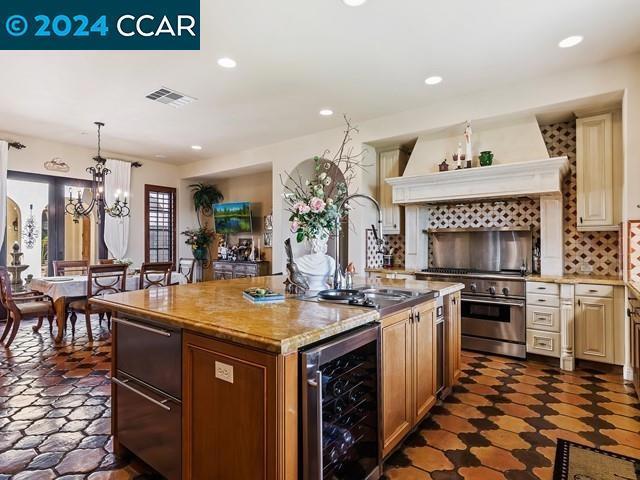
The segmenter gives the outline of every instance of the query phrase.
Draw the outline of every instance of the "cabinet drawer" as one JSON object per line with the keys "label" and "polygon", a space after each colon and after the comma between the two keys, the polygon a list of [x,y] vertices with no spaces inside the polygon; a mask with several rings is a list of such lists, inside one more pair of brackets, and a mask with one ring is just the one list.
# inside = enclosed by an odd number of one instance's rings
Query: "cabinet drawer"
{"label": "cabinet drawer", "polygon": [[559,285],[554,283],[536,282],[527,282],[527,293],[538,294],[559,295]]}
{"label": "cabinet drawer", "polygon": [[228,263],[214,263],[213,267],[215,271],[219,271],[230,272],[233,270],[233,265],[232,265]]}
{"label": "cabinet drawer", "polygon": [[535,305],[527,307],[527,328],[556,332],[560,332],[560,313],[559,308]]}
{"label": "cabinet drawer", "polygon": [[170,329],[164,326],[159,326],[146,320],[120,315],[113,318],[116,328],[116,353],[117,369],[147,384],[176,398],[181,399],[181,361],[181,331]]}
{"label": "cabinet drawer", "polygon": [[606,298],[613,297],[614,287],[610,285],[603,285],[581,284],[577,284],[575,294],[577,296],[589,296],[602,297]]}
{"label": "cabinet drawer", "polygon": [[116,427],[119,442],[162,475],[169,480],[177,480],[181,479],[182,459],[181,437],[182,433],[182,411],[180,402],[167,396],[162,395],[127,376],[119,372],[114,379],[117,400],[114,406],[116,415]]}
{"label": "cabinet drawer", "polygon": [[527,294],[527,306],[529,307],[538,306],[559,307],[559,297],[554,295],[534,294]]}
{"label": "cabinet drawer", "polygon": [[531,329],[527,329],[527,352],[537,354],[555,357],[560,357],[560,333],[543,331]]}

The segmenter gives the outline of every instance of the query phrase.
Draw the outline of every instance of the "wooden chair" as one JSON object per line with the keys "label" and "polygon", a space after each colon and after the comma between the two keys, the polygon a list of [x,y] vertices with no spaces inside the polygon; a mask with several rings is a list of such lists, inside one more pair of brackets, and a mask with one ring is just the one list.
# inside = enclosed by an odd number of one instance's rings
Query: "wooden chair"
{"label": "wooden chair", "polygon": [[38,318],[38,325],[33,327],[33,331],[38,331],[42,324],[44,316],[48,318],[51,334],[53,331],[53,320],[55,313],[52,300],[45,295],[40,294],[36,292],[26,292],[15,294],[12,292],[10,276],[7,270],[3,268],[0,271],[0,302],[6,311],[7,318],[4,330],[0,338],[0,342],[3,342],[11,330],[9,337],[4,346],[8,348],[14,340],[21,322],[24,319]]}
{"label": "wooden chair", "polygon": [[111,312],[108,308],[95,305],[89,302],[92,297],[115,293],[120,293],[126,291],[127,265],[90,265],[88,269],[87,288],[87,298],[69,303],[69,307],[71,314],[72,334],[75,334],[75,325],[77,318],[77,313],[84,313],[85,317],[88,337],[90,341],[93,341],[91,325],[91,314],[106,314],[108,321],[110,327]]}
{"label": "wooden chair", "polygon": [[161,263],[143,263],[140,270],[139,283],[138,288],[141,290],[156,287],[161,287],[168,286],[171,281],[171,274],[173,266],[172,262],[163,262]]}
{"label": "wooden chair", "polygon": [[177,272],[184,274],[186,278],[188,283],[193,283],[193,278],[195,267],[195,259],[191,258],[180,258],[178,264]]}
{"label": "wooden chair", "polygon": [[115,259],[99,259],[99,264],[104,265],[111,265],[115,264]]}
{"label": "wooden chair", "polygon": [[53,263],[53,268],[54,276],[79,275],[86,275],[89,266],[89,262],[85,260],[75,260],[71,261],[65,260],[54,260]]}

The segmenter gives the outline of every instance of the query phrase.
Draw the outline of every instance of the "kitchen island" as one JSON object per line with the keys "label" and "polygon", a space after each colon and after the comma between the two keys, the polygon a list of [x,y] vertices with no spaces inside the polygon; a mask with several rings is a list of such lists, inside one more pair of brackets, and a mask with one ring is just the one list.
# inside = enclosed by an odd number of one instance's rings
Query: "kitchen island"
{"label": "kitchen island", "polygon": [[[169,479],[233,478],[296,479],[300,470],[300,365],[298,352],[308,346],[380,321],[380,430],[382,434],[379,456],[386,456],[418,422],[435,402],[435,340],[436,300],[429,300],[382,318],[376,309],[337,304],[307,301],[288,296],[284,302],[264,305],[254,304],[242,297],[243,290],[250,287],[264,287],[283,292],[283,276],[273,276],[202,283],[111,295],[91,300],[113,310],[112,394],[114,449],[117,455],[134,455]],[[443,282],[357,278],[355,283],[423,291],[436,290],[443,299],[446,316],[446,383],[449,389],[459,373],[459,291],[463,285]]]}

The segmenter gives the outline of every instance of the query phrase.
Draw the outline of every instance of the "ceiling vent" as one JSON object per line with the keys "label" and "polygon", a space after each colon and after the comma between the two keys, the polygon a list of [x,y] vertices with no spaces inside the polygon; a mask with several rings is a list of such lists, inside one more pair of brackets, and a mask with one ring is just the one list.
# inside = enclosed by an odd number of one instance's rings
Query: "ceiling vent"
{"label": "ceiling vent", "polygon": [[175,108],[180,108],[193,102],[197,99],[181,93],[163,86],[162,88],[152,92],[145,97],[151,100],[165,104],[166,104]]}

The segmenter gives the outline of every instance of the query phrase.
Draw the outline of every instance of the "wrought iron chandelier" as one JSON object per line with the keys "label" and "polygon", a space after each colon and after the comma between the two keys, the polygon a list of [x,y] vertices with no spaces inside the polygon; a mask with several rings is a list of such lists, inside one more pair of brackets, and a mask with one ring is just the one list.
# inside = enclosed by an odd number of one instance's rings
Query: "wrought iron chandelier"
{"label": "wrought iron chandelier", "polygon": [[34,248],[37,237],[38,239],[38,234],[36,226],[35,218],[33,214],[33,206],[31,203],[30,208],[30,214],[25,223],[22,233],[24,243],[26,248],[30,249]]}
{"label": "wrought iron chandelier", "polygon": [[105,165],[107,159],[101,156],[101,129],[105,124],[101,122],[94,122],[97,127],[97,155],[92,159],[96,162],[96,166],[87,167],[86,171],[92,175],[91,191],[92,195],[91,200],[87,205],[83,200],[82,195],[82,189],[78,190],[77,194],[77,198],[73,198],[72,188],[69,189],[69,196],[65,209],[66,213],[73,216],[74,223],[79,223],[79,220],[82,216],[89,217],[95,208],[97,224],[101,222],[101,211],[103,210],[112,217],[118,218],[122,218],[130,216],[130,211],[127,192],[123,193],[124,200],[120,199],[120,189],[116,193],[116,198],[114,203],[110,205],[105,197],[104,188],[104,177],[112,172]]}

